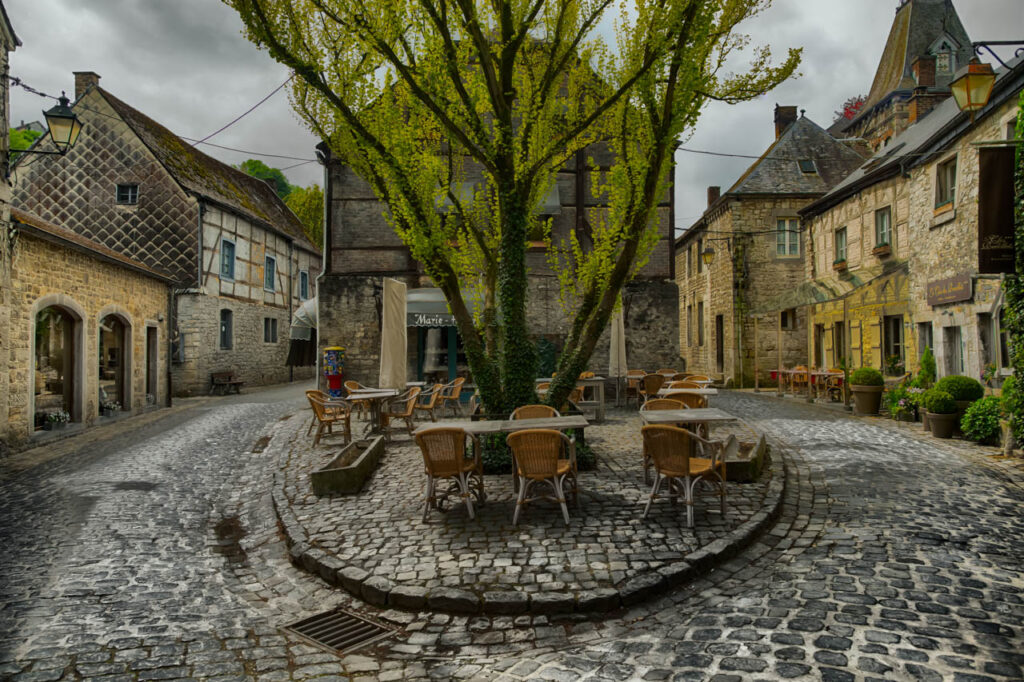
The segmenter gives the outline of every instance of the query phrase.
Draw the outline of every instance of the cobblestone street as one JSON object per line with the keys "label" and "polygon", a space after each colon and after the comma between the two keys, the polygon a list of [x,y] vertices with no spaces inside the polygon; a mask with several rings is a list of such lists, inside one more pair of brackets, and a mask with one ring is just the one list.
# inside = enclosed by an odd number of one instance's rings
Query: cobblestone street
{"label": "cobblestone street", "polygon": [[[302,407],[299,385],[201,402],[138,428],[117,424],[118,434],[12,475],[6,463],[0,481],[0,544],[6,551],[0,570],[0,678],[20,680],[99,679],[364,679],[739,680],[756,679],[1001,680],[1022,679],[1024,610],[1023,475],[1007,464],[989,459],[993,451],[951,440],[941,443],[890,421],[856,419],[799,402],[725,392],[713,403],[768,433],[776,464],[787,471],[782,513],[777,524],[739,556],[682,588],[599,620],[537,616],[463,616],[376,609],[290,564],[270,497],[287,415]],[[336,605],[348,605],[402,626],[398,637],[341,659],[281,631],[281,626]]]}

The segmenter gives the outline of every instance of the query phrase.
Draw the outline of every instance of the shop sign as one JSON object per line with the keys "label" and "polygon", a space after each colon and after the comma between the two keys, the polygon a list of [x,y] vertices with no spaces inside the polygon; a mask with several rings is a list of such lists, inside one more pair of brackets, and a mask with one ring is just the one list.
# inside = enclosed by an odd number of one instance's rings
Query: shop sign
{"label": "shop sign", "polygon": [[979,156],[978,238],[979,260],[979,272],[985,274],[1015,273],[1015,248],[1014,187],[1015,147],[983,148]]}
{"label": "shop sign", "polygon": [[423,313],[413,312],[407,314],[407,326],[412,327],[442,327],[455,326],[455,319],[453,315],[449,313]]}
{"label": "shop sign", "polygon": [[931,306],[939,305],[970,300],[973,296],[973,281],[969,273],[931,282],[927,286],[927,303]]}

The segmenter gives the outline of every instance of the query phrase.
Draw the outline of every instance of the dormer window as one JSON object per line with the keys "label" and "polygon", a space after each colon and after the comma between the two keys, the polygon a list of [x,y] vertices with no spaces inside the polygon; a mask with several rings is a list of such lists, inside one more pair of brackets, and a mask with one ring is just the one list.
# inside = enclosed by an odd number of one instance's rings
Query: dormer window
{"label": "dormer window", "polygon": [[801,172],[805,174],[817,174],[817,171],[814,160],[807,159],[805,160],[798,160],[799,167]]}
{"label": "dormer window", "polygon": [[117,204],[134,205],[138,203],[138,184],[118,184],[116,187],[116,200]]}
{"label": "dormer window", "polygon": [[953,54],[950,52],[942,52],[936,56],[936,72],[944,74],[948,74],[953,72],[955,67],[955,62]]}

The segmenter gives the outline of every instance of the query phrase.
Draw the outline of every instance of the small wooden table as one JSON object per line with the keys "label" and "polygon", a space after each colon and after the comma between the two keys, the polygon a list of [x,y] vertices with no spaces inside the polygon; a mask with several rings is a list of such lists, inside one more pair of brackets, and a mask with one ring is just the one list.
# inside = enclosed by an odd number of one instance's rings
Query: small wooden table
{"label": "small wooden table", "polygon": [[734,421],[738,418],[718,408],[697,408],[695,409],[673,410],[660,410],[640,411],[640,415],[645,424],[674,424],[681,423],[708,424],[720,422]]}
{"label": "small wooden table", "polygon": [[365,388],[351,390],[343,399],[354,401],[366,401],[369,407],[371,416],[368,433],[376,434],[383,432],[382,407],[386,401],[399,395],[399,391],[395,389]]}

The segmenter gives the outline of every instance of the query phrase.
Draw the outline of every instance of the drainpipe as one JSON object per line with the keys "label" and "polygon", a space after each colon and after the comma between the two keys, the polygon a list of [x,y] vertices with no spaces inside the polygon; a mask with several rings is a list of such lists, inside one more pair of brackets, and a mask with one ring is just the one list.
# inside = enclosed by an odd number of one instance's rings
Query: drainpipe
{"label": "drainpipe", "polygon": [[321,332],[322,318],[319,314],[319,297],[322,291],[322,284],[331,266],[332,242],[332,236],[330,228],[330,209],[333,196],[332,183],[329,162],[329,155],[322,153],[318,148],[316,156],[323,168],[323,192],[324,196],[322,218],[322,240],[321,247],[322,251],[320,271],[316,278],[316,293],[318,301],[317,349],[316,364],[316,373],[317,387],[322,389],[322,358],[318,348],[323,344],[323,336]]}
{"label": "drainpipe", "polygon": [[166,333],[167,345],[166,380],[166,390],[165,407],[172,407],[172,395],[173,391],[172,380],[172,372],[171,368],[173,360],[173,331],[177,328],[176,315],[176,299],[174,286],[168,284],[167,311],[167,329]]}
{"label": "drainpipe", "polygon": [[[294,278],[296,266],[293,260],[293,241],[289,240],[288,245],[289,278],[288,295],[288,317],[285,328],[290,329],[290,323],[293,313],[292,304],[293,306],[293,294]],[[289,383],[294,382],[294,367],[289,364]],[[290,344],[290,332],[288,344]]]}

